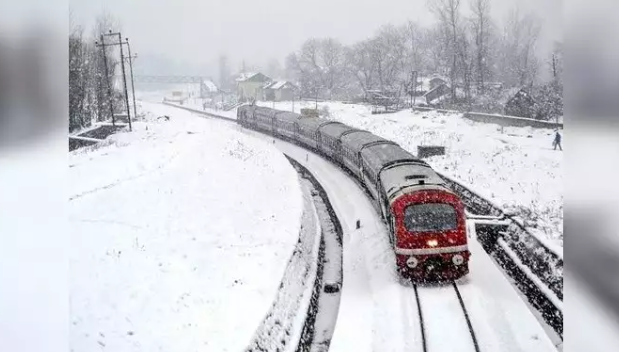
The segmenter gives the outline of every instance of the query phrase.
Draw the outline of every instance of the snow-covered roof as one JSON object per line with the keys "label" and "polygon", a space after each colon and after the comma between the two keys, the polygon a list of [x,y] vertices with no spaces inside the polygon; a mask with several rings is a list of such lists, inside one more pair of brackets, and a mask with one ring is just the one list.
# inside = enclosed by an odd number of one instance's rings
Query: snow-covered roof
{"label": "snow-covered roof", "polygon": [[210,80],[206,79],[207,80],[203,80],[202,83],[207,90],[212,93],[214,93],[218,92],[218,89],[216,85]]}
{"label": "snow-covered roof", "polygon": [[271,79],[267,76],[259,72],[243,72],[245,73],[240,73],[236,79],[234,79],[238,82],[248,81],[258,75],[262,75],[263,76],[268,80],[270,80]]}
{"label": "snow-covered roof", "polygon": [[237,83],[238,82],[244,81],[256,75],[258,73],[250,72],[244,73],[246,72],[242,73],[240,73],[236,79]]}
{"label": "snow-covered roof", "polygon": [[447,78],[443,76],[438,74],[435,74],[428,77],[429,80],[437,79],[440,79],[446,82],[448,82],[448,79]]}
{"label": "snow-covered roof", "polygon": [[295,85],[289,81],[285,80],[277,80],[266,84],[263,88],[266,89],[271,89],[276,90],[284,88],[288,85],[290,85],[294,87]]}
{"label": "snow-covered roof", "polygon": [[443,76],[436,74],[433,75],[421,77],[418,79],[417,88],[418,90],[423,91],[428,91],[432,88],[430,82],[435,79],[440,79],[444,81],[444,82],[448,82],[448,79]]}

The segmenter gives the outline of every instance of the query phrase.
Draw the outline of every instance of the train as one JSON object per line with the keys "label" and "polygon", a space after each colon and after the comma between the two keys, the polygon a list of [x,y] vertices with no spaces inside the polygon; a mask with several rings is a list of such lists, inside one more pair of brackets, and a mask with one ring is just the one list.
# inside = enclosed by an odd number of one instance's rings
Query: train
{"label": "train", "polygon": [[237,122],[243,127],[289,141],[324,156],[352,175],[371,197],[374,206],[389,230],[389,241],[395,253],[397,272],[402,278],[418,281],[455,280],[468,275],[470,255],[466,226],[466,216],[464,203],[446,184],[440,175],[426,162],[414,156],[395,143],[364,130],[351,127],[343,123],[322,118],[308,117],[295,113],[251,105],[243,105],[237,108]]}

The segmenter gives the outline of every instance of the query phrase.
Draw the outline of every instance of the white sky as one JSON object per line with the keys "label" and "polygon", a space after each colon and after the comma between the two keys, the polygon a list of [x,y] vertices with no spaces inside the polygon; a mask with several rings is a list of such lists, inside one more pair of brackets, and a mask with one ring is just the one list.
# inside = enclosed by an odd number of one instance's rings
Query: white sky
{"label": "white sky", "polygon": [[[173,60],[178,64],[188,67],[216,68],[218,55],[223,52],[232,59],[234,69],[238,69],[241,60],[260,65],[272,58],[282,61],[287,54],[299,48],[303,41],[311,37],[331,36],[349,44],[372,35],[377,28],[386,23],[400,24],[410,19],[426,24],[432,23],[434,18],[427,9],[426,0],[267,0],[260,1],[238,0],[71,0],[70,4],[73,21],[88,28],[92,25],[96,16],[106,11],[113,15],[121,23],[123,35],[130,38],[132,49],[146,58]],[[562,29],[561,18],[562,0],[491,0],[494,17],[497,21],[518,2],[523,10],[532,10],[545,22],[539,49],[545,51],[552,39],[561,36]],[[462,9],[468,11],[468,0],[462,0]]]}

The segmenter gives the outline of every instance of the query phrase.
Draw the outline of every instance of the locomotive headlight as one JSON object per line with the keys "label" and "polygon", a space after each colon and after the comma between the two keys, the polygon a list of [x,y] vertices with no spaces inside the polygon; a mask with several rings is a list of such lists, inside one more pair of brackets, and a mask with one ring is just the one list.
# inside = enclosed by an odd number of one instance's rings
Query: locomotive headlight
{"label": "locomotive headlight", "polygon": [[438,245],[438,241],[434,239],[432,240],[427,241],[427,245],[431,247],[436,247]]}
{"label": "locomotive headlight", "polygon": [[407,259],[406,263],[409,268],[415,268],[418,264],[418,260],[414,257],[412,256]]}
{"label": "locomotive headlight", "polygon": [[463,264],[464,262],[464,257],[461,255],[457,254],[453,256],[452,261],[454,264],[458,266]]}

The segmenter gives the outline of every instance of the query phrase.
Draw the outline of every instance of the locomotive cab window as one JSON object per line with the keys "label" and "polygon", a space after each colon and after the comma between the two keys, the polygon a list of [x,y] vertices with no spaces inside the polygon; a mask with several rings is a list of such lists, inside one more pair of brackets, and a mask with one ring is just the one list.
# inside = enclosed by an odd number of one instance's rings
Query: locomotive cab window
{"label": "locomotive cab window", "polygon": [[439,203],[429,203],[425,204],[421,204],[411,205],[405,208],[404,213],[404,224],[407,230],[413,232],[419,232],[440,231],[451,230],[457,228],[457,216],[455,208],[452,205]]}

